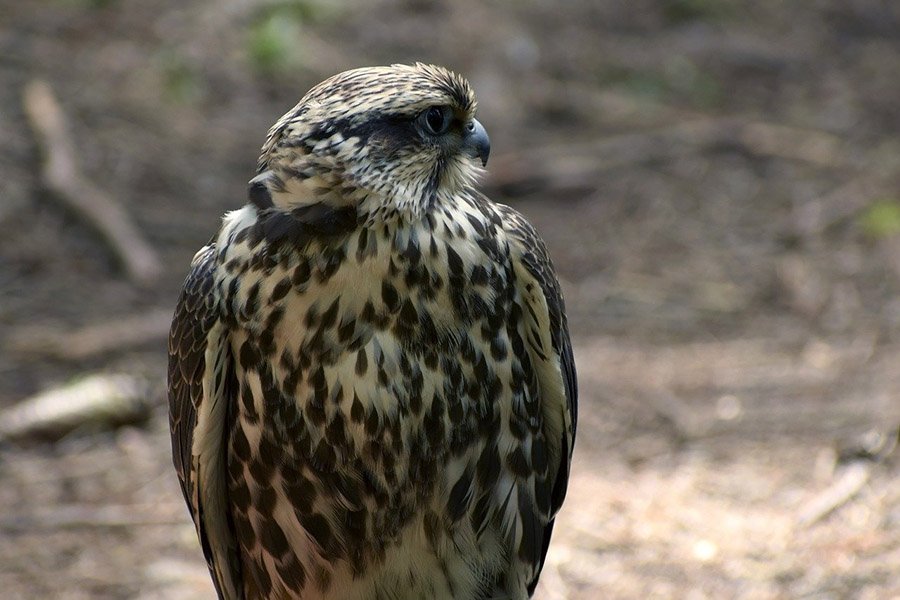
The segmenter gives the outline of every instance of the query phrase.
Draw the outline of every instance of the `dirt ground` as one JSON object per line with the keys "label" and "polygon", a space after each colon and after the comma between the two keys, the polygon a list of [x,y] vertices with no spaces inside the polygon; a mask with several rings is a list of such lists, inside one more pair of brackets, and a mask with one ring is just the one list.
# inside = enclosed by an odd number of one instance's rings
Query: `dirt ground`
{"label": "dirt ground", "polygon": [[[900,451],[895,451],[900,414],[900,4],[891,0],[821,0],[810,2],[688,0],[480,2],[272,0],[56,0],[35,4],[0,0],[0,409],[92,373],[126,373],[149,381],[150,418],[116,429],[77,429],[53,441],[28,439],[0,444],[0,595],[4,598],[211,598],[212,588],[171,467],[164,392],[165,322],[192,254],[212,235],[223,212],[240,206],[265,130],[314,83],[335,72],[358,65],[420,60],[445,64],[468,76],[479,96],[479,117],[492,137],[493,152],[484,186],[491,196],[524,211],[548,241],[566,293],[580,382],[580,428],[568,501],[560,514],[539,598],[900,599]],[[42,171],[44,148],[26,118],[23,93],[35,79],[47,82],[65,114],[80,176],[120,205],[159,258],[160,276],[136,283],[92,223],[64,204]]]}

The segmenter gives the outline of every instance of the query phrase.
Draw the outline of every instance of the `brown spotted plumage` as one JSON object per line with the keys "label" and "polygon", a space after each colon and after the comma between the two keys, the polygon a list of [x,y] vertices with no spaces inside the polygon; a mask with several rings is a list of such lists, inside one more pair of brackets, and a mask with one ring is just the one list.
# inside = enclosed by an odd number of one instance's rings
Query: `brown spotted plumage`
{"label": "brown spotted plumage", "polygon": [[576,424],[576,379],[562,296],[543,242],[521,215],[480,195],[472,186],[489,153],[488,135],[474,118],[475,98],[466,80],[437,66],[418,65],[359,69],[336,75],[315,87],[269,131],[245,207],[227,214],[216,238],[196,255],[176,309],[169,342],[169,395],[174,463],[220,599],[286,599],[527,598],[534,592],[556,516],[565,495]]}

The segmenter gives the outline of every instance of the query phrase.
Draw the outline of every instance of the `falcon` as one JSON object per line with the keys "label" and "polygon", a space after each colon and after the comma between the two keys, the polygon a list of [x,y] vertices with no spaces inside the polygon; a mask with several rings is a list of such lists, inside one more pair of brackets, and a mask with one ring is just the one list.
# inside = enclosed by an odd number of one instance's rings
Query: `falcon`
{"label": "falcon", "polygon": [[169,339],[168,391],[174,464],[217,592],[224,599],[524,599],[534,594],[558,511],[565,497],[576,426],[576,377],[561,290],[543,242],[520,213],[486,198],[473,187],[488,158],[490,143],[484,128],[475,118],[476,97],[465,79],[441,67],[417,64],[357,69],[338,74],[312,88],[268,133],[244,207],[226,214],[218,234],[195,255],[176,308]]}

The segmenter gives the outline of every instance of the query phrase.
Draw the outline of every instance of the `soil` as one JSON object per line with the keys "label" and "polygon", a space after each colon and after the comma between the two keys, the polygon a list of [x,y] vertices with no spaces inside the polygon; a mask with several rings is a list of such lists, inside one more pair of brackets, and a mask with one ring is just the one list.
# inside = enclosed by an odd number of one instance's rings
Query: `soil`
{"label": "soil", "polygon": [[[38,4],[0,0],[0,407],[95,372],[132,374],[150,381],[151,414],[146,421],[112,429],[78,429],[52,441],[30,439],[0,446],[0,596],[7,598],[211,598],[213,590],[170,463],[165,398],[165,327],[91,352],[66,352],[72,332],[171,309],[193,253],[214,233],[222,213],[241,206],[266,129],[314,83],[346,67],[417,60],[443,64],[468,76],[479,96],[479,118],[491,134],[493,151],[483,189],[526,214],[546,239],[565,290],[580,384],[580,429],[568,499],[559,517],[538,598],[900,599],[900,452],[892,452],[900,423],[900,59],[900,4],[886,0],[821,0],[807,3],[696,0],[461,2],[438,5],[418,0],[372,2],[277,1],[59,0]],[[158,254],[164,271],[153,283],[134,283],[93,224],[65,206],[42,177],[43,153],[23,109],[23,90],[35,79],[48,82],[65,114],[81,175],[120,204]],[[27,342],[38,334],[61,341],[63,352]]]}

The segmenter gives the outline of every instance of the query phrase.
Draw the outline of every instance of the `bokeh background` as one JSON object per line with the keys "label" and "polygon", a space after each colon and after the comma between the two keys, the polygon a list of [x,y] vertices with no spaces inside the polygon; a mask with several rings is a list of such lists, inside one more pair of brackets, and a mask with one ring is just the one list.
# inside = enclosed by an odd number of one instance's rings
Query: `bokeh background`
{"label": "bokeh background", "polygon": [[[560,516],[539,594],[545,599],[644,598],[900,598],[900,462],[895,451],[900,408],[900,4],[892,0],[634,0],[353,1],[1,0],[0,5],[0,411],[0,595],[4,598],[211,598],[212,588],[170,464],[164,389],[165,337],[169,317],[192,255],[214,233],[223,212],[241,206],[266,129],[312,85],[335,72],[355,66],[420,60],[441,63],[468,76],[480,98],[479,118],[491,134],[494,149],[483,186],[492,197],[525,212],[547,240],[566,294],[581,388],[580,429],[568,502]],[[124,243],[110,243],[79,201],[125,227]],[[53,388],[63,390],[38,409],[18,410],[31,397]],[[138,251],[138,262],[129,269],[124,255]]]}

